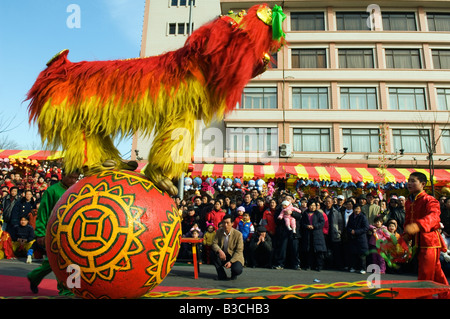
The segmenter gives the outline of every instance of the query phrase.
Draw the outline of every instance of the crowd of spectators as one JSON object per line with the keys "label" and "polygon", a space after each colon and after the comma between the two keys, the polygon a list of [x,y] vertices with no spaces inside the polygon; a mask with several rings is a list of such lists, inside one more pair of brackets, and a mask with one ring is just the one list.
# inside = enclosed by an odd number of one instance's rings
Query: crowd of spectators
{"label": "crowd of spectators", "polygon": [[[413,260],[408,263],[393,266],[389,264],[378,254],[375,243],[377,239],[394,237],[398,239],[402,235],[405,216],[405,197],[392,193],[386,198],[381,198],[371,193],[363,194],[357,196],[331,195],[324,193],[320,196],[305,196],[298,198],[296,194],[283,190],[275,192],[273,196],[264,196],[256,189],[237,195],[216,192],[214,196],[207,193],[188,195],[185,199],[175,198],[182,215],[182,234],[188,238],[192,229],[198,229],[198,234],[209,234],[204,237],[203,246],[199,245],[201,256],[200,262],[210,263],[210,244],[214,232],[220,231],[220,222],[225,215],[232,215],[233,227],[242,233],[244,240],[245,267],[260,267],[276,269],[320,270],[327,269],[365,273],[368,265],[378,265],[380,273],[415,272],[417,266]],[[448,240],[450,236],[450,199],[443,196],[440,199],[442,210],[441,216],[443,236]],[[186,244],[179,257],[189,260],[190,244]],[[447,267],[447,261],[441,258],[443,267]]]}
{"label": "crowd of spectators", "polygon": [[0,259],[5,258],[27,257],[27,262],[30,263],[33,257],[38,258],[42,256],[43,252],[35,248],[35,237],[34,232],[37,213],[42,195],[48,187],[61,180],[61,169],[56,165],[39,165],[33,169],[19,170],[11,170],[6,167],[2,167],[0,175],[0,185],[1,189],[0,200]]}
{"label": "crowd of spectators", "polygon": [[[210,263],[211,244],[224,216],[231,215],[234,227],[242,233],[244,241],[245,267],[261,267],[277,269],[287,268],[319,271],[323,269],[331,269],[365,273],[367,264],[378,264],[381,272],[390,271],[398,272],[398,269],[390,269],[376,252],[374,238],[402,235],[405,215],[405,197],[391,193],[389,198],[380,198],[369,192],[358,196],[330,195],[325,192],[318,196],[307,196],[300,197],[285,190],[276,190],[273,196],[262,195],[256,188],[242,193],[216,192],[214,196],[207,192],[186,194],[183,200],[178,197],[174,198],[181,214],[182,222],[182,236],[187,237],[203,238],[203,244],[199,245],[199,262]],[[3,168],[0,175],[0,222],[2,226],[0,232],[0,244],[4,243],[9,234],[12,241],[13,256],[5,256],[5,249],[0,248],[0,258],[13,258],[23,256],[30,260],[33,249],[35,220],[41,197],[47,188],[61,179],[61,169],[56,165],[44,165],[24,174]],[[450,197],[441,196],[439,200],[441,204],[441,219],[443,236],[448,240],[450,236]],[[192,260],[190,244],[184,244],[179,255],[179,259]],[[444,270],[450,269],[450,254],[443,254],[441,258]],[[34,258],[38,256],[34,250]]]}

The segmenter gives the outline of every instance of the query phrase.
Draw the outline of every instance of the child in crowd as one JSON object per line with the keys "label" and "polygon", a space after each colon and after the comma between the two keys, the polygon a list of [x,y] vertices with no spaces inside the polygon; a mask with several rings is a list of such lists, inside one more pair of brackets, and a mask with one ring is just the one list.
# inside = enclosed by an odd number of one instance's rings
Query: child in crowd
{"label": "child in crowd", "polygon": [[282,202],[282,206],[283,208],[278,218],[280,219],[284,219],[287,228],[294,233],[296,233],[296,220],[292,215],[292,211],[296,211],[300,213],[302,213],[302,211],[296,207],[292,206],[291,202],[290,202],[286,200]]}
{"label": "child in crowd", "polygon": [[398,224],[397,226],[397,221],[393,219],[392,219],[387,222],[387,228],[391,235],[396,236],[394,237],[398,240],[400,238],[400,234],[397,232]]}
{"label": "child in crowd", "polygon": [[[203,237],[203,233],[200,228],[198,224],[196,223],[195,222],[189,231],[186,235],[186,237],[195,238],[201,238]],[[197,237],[194,236],[194,232],[197,232]]]}
{"label": "child in crowd", "polygon": [[204,254],[203,259],[207,264],[211,264],[211,260],[210,256],[211,252],[211,248],[215,237],[216,232],[213,224],[211,223],[207,223],[207,230],[204,235],[203,238],[203,245],[204,251],[203,249]]}
{"label": "child in crowd", "polygon": [[[390,234],[386,226],[383,225],[383,217],[379,215],[374,218],[374,223],[371,225],[369,225],[369,233],[371,234],[369,238],[369,248],[371,251],[376,250],[376,244],[377,240],[387,240],[390,238]],[[380,273],[383,274],[386,272],[386,263],[382,256],[377,252],[371,252],[371,259],[372,263],[378,265],[380,268]]]}
{"label": "child in crowd", "polygon": [[237,229],[242,233],[244,242],[249,241],[251,237],[254,232],[254,227],[250,219],[250,215],[248,212],[244,212],[241,220],[239,221]]}
{"label": "child in crowd", "polygon": [[244,257],[246,264],[249,259],[249,247],[250,241],[255,230],[253,225],[250,219],[250,215],[249,212],[244,212],[243,215],[242,219],[238,224],[237,230],[241,232],[243,237],[244,247]]}
{"label": "child in crowd", "polygon": [[242,206],[241,206],[237,208],[237,215],[233,222],[233,228],[237,229],[238,227],[239,222],[242,220],[244,212],[245,212],[245,208]]}
{"label": "child in crowd", "polygon": [[[198,239],[202,237],[202,235],[203,235],[198,226],[194,227],[190,230],[190,237],[196,239]],[[202,259],[203,251],[202,243],[198,243],[197,246],[197,258],[198,264],[201,264],[202,263]],[[192,253],[192,245],[195,245],[193,244],[189,244],[189,248],[190,248],[188,255],[192,258],[194,257]]]}
{"label": "child in crowd", "polygon": [[[193,243],[182,243],[181,246],[181,250],[179,256],[179,258],[184,259],[188,259],[188,263],[191,263],[192,257],[193,259],[192,247]],[[182,237],[188,238],[192,238],[197,239],[202,238],[202,234],[203,235],[198,226],[198,224],[194,224],[193,227]],[[198,242],[197,247],[197,259],[199,263],[201,263],[202,255],[203,255],[202,250],[202,244]]]}

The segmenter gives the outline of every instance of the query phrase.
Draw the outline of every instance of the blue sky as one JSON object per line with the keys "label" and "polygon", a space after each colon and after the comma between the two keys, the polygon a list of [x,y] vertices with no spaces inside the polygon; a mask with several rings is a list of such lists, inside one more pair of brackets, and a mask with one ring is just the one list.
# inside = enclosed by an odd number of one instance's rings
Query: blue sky
{"label": "blue sky", "polygon": [[[69,59],[73,62],[88,60],[107,60],[139,57],[144,16],[145,0],[0,0],[0,123],[4,126],[11,120],[8,132],[1,133],[0,140],[5,136],[19,145],[19,149],[27,150],[40,149],[40,138],[36,125],[28,123],[27,102],[23,102],[28,91],[47,62],[55,54],[64,49],[69,49]],[[122,155],[129,159],[131,147],[131,138],[127,138],[117,145]],[[79,21],[79,27],[73,23]],[[79,16],[76,15],[79,8]]]}

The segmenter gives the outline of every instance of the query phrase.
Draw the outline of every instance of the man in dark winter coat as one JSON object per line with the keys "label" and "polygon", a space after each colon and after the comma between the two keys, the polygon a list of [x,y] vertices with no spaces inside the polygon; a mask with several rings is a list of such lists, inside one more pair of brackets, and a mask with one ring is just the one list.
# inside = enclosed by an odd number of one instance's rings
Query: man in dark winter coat
{"label": "man in dark winter coat", "polygon": [[[300,222],[302,214],[292,210],[292,215],[296,220],[296,231],[295,233],[287,228],[284,220],[278,218],[282,209],[281,205],[278,205],[274,218],[276,224],[274,250],[274,259],[272,268],[277,269],[283,269],[287,263],[292,268],[296,270],[300,269],[299,247],[301,235],[300,234]],[[284,198],[292,203],[294,203],[294,198],[289,195]]]}
{"label": "man in dark winter coat", "polygon": [[255,235],[253,235],[251,241],[249,245],[249,263],[251,267],[260,267],[269,268],[271,267],[272,249],[272,241],[270,235],[269,236],[266,229],[264,226],[260,226],[255,230],[257,231]]}
{"label": "man in dark winter coat", "polygon": [[25,193],[25,197],[20,198],[19,200],[15,202],[13,209],[11,210],[10,221],[6,230],[8,233],[12,234],[14,227],[18,226],[22,217],[28,218],[28,216],[36,207],[35,201],[34,201],[32,192],[28,189]]}
{"label": "man in dark winter coat", "polygon": [[14,226],[8,226],[11,222],[11,217],[12,211],[15,205],[20,199],[21,198],[18,194],[18,187],[14,186],[10,188],[9,195],[8,195],[2,200],[3,212],[3,221],[4,221],[2,229],[8,232],[9,234],[12,230]]}

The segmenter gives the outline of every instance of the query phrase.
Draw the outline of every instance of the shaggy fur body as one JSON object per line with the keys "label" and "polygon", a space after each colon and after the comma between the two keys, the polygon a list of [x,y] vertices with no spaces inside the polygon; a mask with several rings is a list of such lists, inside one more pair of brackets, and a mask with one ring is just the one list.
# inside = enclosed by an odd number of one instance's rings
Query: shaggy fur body
{"label": "shaggy fur body", "polygon": [[37,122],[42,140],[55,149],[61,147],[65,152],[65,167],[68,172],[78,169],[96,167],[109,158],[120,162],[120,154],[113,144],[113,138],[118,135],[129,136],[137,132],[149,135],[153,132],[154,140],[148,159],[149,164],[144,174],[155,180],[154,171],[170,179],[179,177],[186,170],[194,151],[196,138],[194,132],[195,120],[203,120],[207,125],[215,116],[221,119],[225,113],[233,110],[241,98],[242,90],[251,78],[262,72],[263,64],[262,59],[265,53],[278,51],[285,39],[278,41],[272,39],[271,27],[256,17],[257,6],[253,6],[237,27],[220,17],[201,27],[190,36],[182,48],[158,56],[125,60],[80,62],[74,63],[67,59],[68,50],[63,51],[49,63],[47,69],[41,72],[28,94],[30,122]]}

